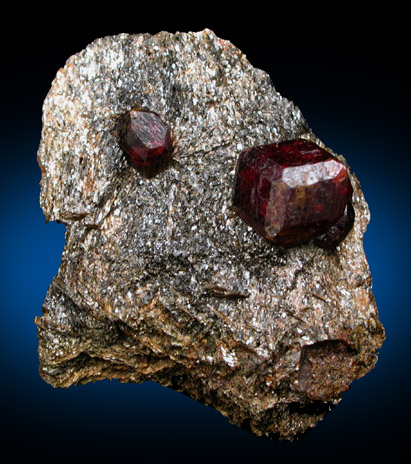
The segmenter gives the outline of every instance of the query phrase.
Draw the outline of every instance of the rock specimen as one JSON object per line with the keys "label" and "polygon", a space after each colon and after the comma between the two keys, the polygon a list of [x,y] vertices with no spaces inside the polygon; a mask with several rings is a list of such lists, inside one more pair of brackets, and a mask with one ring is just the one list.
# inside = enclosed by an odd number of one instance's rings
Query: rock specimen
{"label": "rock specimen", "polygon": [[[41,204],[47,220],[66,224],[66,243],[60,268],[45,298],[42,317],[37,317],[41,377],[53,386],[62,387],[108,378],[128,382],[154,381],[173,388],[219,410],[232,422],[257,434],[291,440],[315,425],[341,398],[341,394],[356,379],[374,368],[384,335],[371,289],[371,276],[361,241],[370,216],[357,178],[349,170],[344,158],[326,149],[345,165],[353,188],[351,213],[346,210],[343,218],[355,218],[353,226],[339,246],[323,249],[312,241],[292,247],[280,247],[264,239],[236,215],[232,201],[237,160],[241,152],[254,146],[304,138],[326,148],[310,129],[297,107],[276,92],[267,73],[252,67],[243,54],[228,41],[219,39],[210,30],[194,33],[124,34],[98,39],[68,61],[58,73],[44,102],[42,136],[37,157],[42,171]],[[155,112],[170,130],[173,148],[172,158],[166,168],[148,178],[131,166],[118,140],[118,120],[135,107]],[[341,223],[333,225],[334,237],[346,226]]]}

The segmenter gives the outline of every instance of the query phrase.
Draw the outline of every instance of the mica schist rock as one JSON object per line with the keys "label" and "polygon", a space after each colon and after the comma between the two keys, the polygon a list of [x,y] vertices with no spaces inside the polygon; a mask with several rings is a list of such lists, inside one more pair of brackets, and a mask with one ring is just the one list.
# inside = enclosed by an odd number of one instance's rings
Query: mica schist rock
{"label": "mica schist rock", "polygon": [[[64,67],[58,71],[43,105],[43,130],[37,158],[42,172],[40,203],[47,220],[65,223],[66,241],[60,267],[46,294],[41,317],[37,317],[41,377],[55,387],[65,387],[109,378],[125,382],[154,381],[173,388],[217,409],[233,423],[257,434],[291,441],[320,421],[355,380],[373,369],[385,336],[372,292],[372,281],[362,241],[370,216],[359,182],[341,155],[334,153],[314,135],[298,108],[276,91],[268,74],[251,66],[244,54],[228,41],[220,39],[209,29],[199,32],[120,35],[101,38],[68,59]],[[342,242],[331,249],[321,248],[311,241],[287,248],[268,242],[238,217],[232,206],[232,192],[238,155],[249,147],[298,139],[308,140],[327,150],[345,165],[350,178],[354,224]],[[158,115],[170,130],[174,150],[166,168],[151,177],[142,175],[128,163],[115,135],[119,118],[134,108],[146,108]]]}

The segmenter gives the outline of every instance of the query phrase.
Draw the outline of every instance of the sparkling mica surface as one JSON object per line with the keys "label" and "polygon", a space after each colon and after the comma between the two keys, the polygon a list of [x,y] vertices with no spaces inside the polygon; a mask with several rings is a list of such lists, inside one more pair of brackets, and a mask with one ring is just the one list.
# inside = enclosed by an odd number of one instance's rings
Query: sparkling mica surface
{"label": "sparkling mica surface", "polygon": [[[276,91],[268,74],[252,66],[240,49],[206,29],[200,32],[121,35],[100,38],[72,57],[58,72],[44,101],[42,135],[37,157],[42,171],[40,203],[47,220],[65,223],[65,245],[58,271],[50,285],[37,323],[41,377],[56,388],[108,379],[137,383],[149,380],[168,386],[216,409],[233,423],[252,431],[255,435],[292,440],[317,424],[340,399],[343,391],[373,368],[385,336],[372,291],[371,275],[363,247],[363,235],[370,220],[369,210],[356,176],[346,169],[346,159],[327,148],[326,168],[307,172],[305,167],[288,163],[282,174],[289,189],[297,189],[300,177],[323,182],[348,174],[353,189],[352,202],[356,217],[351,231],[334,250],[325,250],[309,242],[296,247],[275,247],[243,222],[232,209],[232,195],[238,155],[249,147],[300,139],[313,142],[325,150],[325,144],[312,132],[298,107]],[[136,107],[154,109],[170,127],[174,144],[173,159],[167,168],[151,178],[138,175],[125,158],[114,132],[119,116]]]}
{"label": "sparkling mica surface", "polygon": [[[249,148],[240,154],[237,164],[232,206],[241,219],[267,240],[277,245],[288,246],[298,245],[325,233],[341,219],[352,196],[352,188],[346,166],[330,153],[313,142],[300,139]],[[344,221],[344,226],[334,228],[331,232],[333,238],[317,241],[317,245],[327,247],[338,244],[347,234],[352,225],[347,229],[348,221]]]}

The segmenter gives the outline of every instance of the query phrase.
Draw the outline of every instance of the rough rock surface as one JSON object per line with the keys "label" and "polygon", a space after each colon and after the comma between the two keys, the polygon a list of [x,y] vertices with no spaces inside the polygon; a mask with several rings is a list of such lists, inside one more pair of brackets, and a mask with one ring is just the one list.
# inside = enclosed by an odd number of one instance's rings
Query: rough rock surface
{"label": "rough rock surface", "polygon": [[[44,303],[42,317],[37,317],[41,376],[55,388],[107,378],[139,383],[149,379],[183,392],[219,410],[232,422],[257,434],[291,440],[315,425],[339,400],[352,381],[373,369],[384,335],[371,289],[371,276],[361,241],[370,217],[357,177],[350,172],[356,217],[353,229],[334,251],[324,251],[311,243],[287,249],[271,245],[245,225],[232,211],[231,200],[236,161],[240,151],[250,146],[302,137],[323,145],[309,128],[298,108],[276,92],[267,73],[252,67],[244,55],[228,41],[219,39],[210,29],[195,33],[121,35],[99,39],[69,59],[63,69],[59,70],[44,103],[42,136],[37,157],[42,171],[41,204],[47,220],[66,224],[66,243],[59,272],[51,284]],[[137,105],[156,111],[171,127],[175,152],[170,167],[149,180],[129,166],[112,133],[119,115]]]}

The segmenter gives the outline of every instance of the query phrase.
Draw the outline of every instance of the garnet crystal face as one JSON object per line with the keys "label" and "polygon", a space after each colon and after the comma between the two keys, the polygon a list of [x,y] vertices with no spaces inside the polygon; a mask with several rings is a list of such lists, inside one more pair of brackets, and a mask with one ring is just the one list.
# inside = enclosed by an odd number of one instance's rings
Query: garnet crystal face
{"label": "garnet crystal face", "polygon": [[233,196],[233,207],[238,216],[264,238],[279,246],[293,246],[304,243],[317,237],[317,245],[324,248],[331,248],[337,245],[348,233],[354,223],[354,211],[351,204],[352,188],[346,166],[326,150],[311,141],[299,139],[289,141],[253,147],[242,152],[239,157],[236,171]]}
{"label": "garnet crystal face", "polygon": [[118,141],[120,147],[125,154],[129,163],[143,175],[146,177],[152,177],[165,168],[171,160],[173,150],[170,130],[167,125],[156,112],[136,108],[129,111],[120,117],[116,130],[116,134]]}

